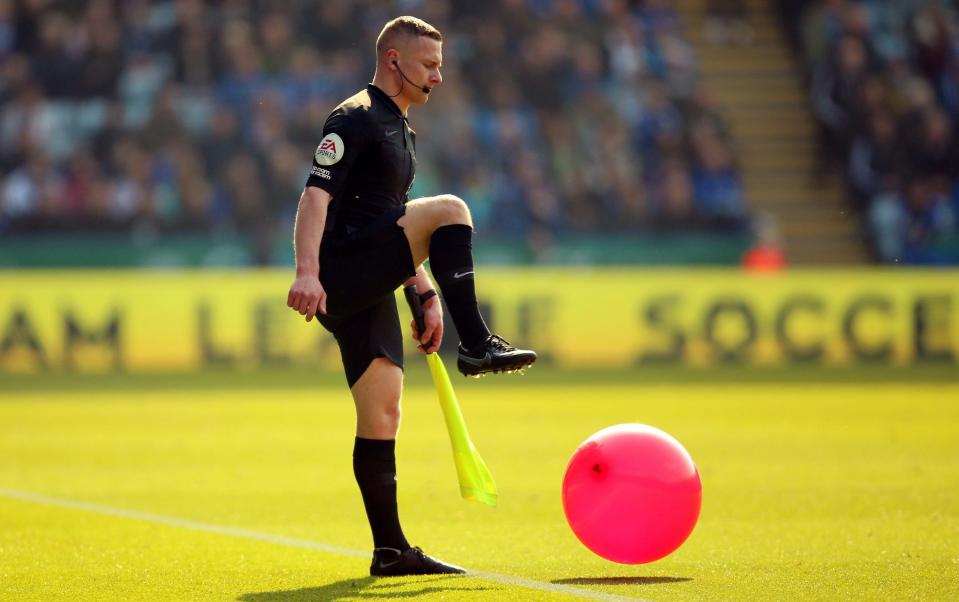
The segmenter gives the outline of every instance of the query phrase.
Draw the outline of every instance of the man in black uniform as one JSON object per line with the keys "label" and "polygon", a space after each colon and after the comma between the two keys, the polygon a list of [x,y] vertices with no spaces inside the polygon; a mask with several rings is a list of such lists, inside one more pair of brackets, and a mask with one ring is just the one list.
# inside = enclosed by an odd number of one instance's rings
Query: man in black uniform
{"label": "man in black uniform", "polygon": [[525,368],[536,360],[535,352],[515,348],[488,330],[476,303],[471,242],[473,224],[466,204],[452,194],[408,200],[415,169],[415,134],[405,118],[410,104],[426,104],[431,89],[441,83],[442,35],[432,26],[414,17],[401,17],[387,23],[376,42],[377,65],[372,84],[344,102],[328,116],[307,184],[300,198],[295,227],[296,278],[289,290],[288,305],[310,320],[315,316],[336,337],[356,409],[357,421],[353,466],[375,542],[371,575],[462,573],[463,569],[433,559],[408,543],[399,524],[396,500],[395,440],[399,426],[403,360],[402,339],[394,292],[399,286],[415,284],[421,293],[425,318],[423,333],[413,324],[413,335],[423,353],[439,349],[443,334],[442,308],[422,263],[428,258],[460,338],[458,367],[466,376]]}

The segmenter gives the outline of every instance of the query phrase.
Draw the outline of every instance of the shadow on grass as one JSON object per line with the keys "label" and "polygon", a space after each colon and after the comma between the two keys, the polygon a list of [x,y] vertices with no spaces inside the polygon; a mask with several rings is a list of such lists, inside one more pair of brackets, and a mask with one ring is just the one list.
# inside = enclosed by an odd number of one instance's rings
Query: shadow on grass
{"label": "shadow on grass", "polygon": [[552,580],[551,582],[556,584],[577,585],[626,585],[630,584],[641,585],[645,585],[686,582],[693,579],[685,577],[653,576],[615,576],[613,577],[584,577],[568,578]]}
{"label": "shadow on grass", "polygon": [[[423,595],[446,592],[486,591],[490,588],[476,587],[457,587],[452,584],[457,577],[436,577],[425,579],[378,579],[371,577],[353,579],[347,579],[321,586],[279,591],[247,593],[237,598],[238,602],[321,602],[343,600],[353,600],[358,598],[379,599],[392,599],[415,598]],[[415,588],[407,591],[395,591],[398,587]]]}

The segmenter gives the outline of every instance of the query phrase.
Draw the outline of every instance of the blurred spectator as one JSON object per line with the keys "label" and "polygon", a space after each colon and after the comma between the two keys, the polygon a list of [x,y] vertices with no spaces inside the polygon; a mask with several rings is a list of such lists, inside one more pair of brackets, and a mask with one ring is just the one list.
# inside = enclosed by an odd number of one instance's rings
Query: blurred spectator
{"label": "blurred spectator", "polygon": [[680,161],[674,159],[664,166],[662,179],[654,197],[654,214],[659,225],[667,229],[674,229],[683,226],[693,220],[695,216],[693,183],[689,175],[689,171],[686,165]]}
{"label": "blurred spectator", "polygon": [[945,111],[938,108],[933,108],[923,113],[919,121],[916,135],[907,137],[905,151],[908,159],[906,165],[907,175],[928,178],[934,183],[937,189],[943,192],[951,187],[951,182],[959,173],[959,150],[953,122]]}
{"label": "blurred spectator", "polygon": [[846,0],[825,0],[805,3],[803,55],[812,78],[810,103],[823,131],[820,169],[845,164],[855,206],[865,212],[868,234],[881,261],[923,263],[959,263],[959,228],[956,223],[955,191],[959,188],[959,133],[957,129],[959,99],[959,31],[954,7],[933,0],[853,2]]}
{"label": "blurred spectator", "polygon": [[130,224],[139,217],[149,224],[153,223],[157,217],[151,168],[151,157],[143,147],[132,138],[121,138],[113,145],[112,158],[114,175],[108,208],[110,220],[120,224]]}
{"label": "blurred spectator", "polygon": [[64,218],[71,219],[81,218],[93,212],[89,204],[95,188],[102,177],[102,170],[94,154],[89,149],[79,149],[72,157],[68,168],[63,195]]}
{"label": "blurred spectator", "polygon": [[200,19],[190,19],[179,24],[173,33],[175,55],[174,81],[190,86],[205,87],[213,84],[218,75],[214,51],[214,36],[209,27]]}
{"label": "blurred spectator", "polygon": [[253,155],[242,152],[230,158],[220,180],[220,194],[227,213],[227,222],[238,230],[249,233],[252,237],[253,251],[257,263],[268,263],[270,253],[272,224],[269,218],[270,207],[266,196],[259,165]]}
{"label": "blurred spectator", "polygon": [[959,31],[955,13],[937,4],[930,4],[915,12],[911,21],[908,35],[914,46],[917,66],[919,71],[934,87],[940,101],[955,117],[959,117],[959,40]]}
{"label": "blurred spectator", "polygon": [[326,0],[322,2],[307,3],[306,14],[297,22],[301,25],[300,38],[309,39],[321,52],[330,53],[356,49],[357,41],[355,33],[356,19],[357,15],[352,0]]}
{"label": "blurred spectator", "polygon": [[[477,227],[488,235],[523,239],[534,256],[545,256],[560,237],[571,234],[637,233],[650,228],[694,229],[745,220],[747,212],[725,123],[702,86],[693,49],[683,36],[679,17],[669,1],[522,0],[407,2],[294,1],[100,0],[78,3],[48,0],[0,1],[0,165],[4,165],[2,219],[7,233],[66,227],[82,231],[229,232],[250,238],[255,262],[273,262],[272,248],[289,237],[290,223],[323,122],[334,105],[363,86],[372,71],[372,40],[393,13],[415,11],[445,31],[444,83],[427,109],[410,117],[421,134],[414,194],[457,193],[469,201]],[[729,22],[746,21],[741,2],[715,0],[711,12]],[[712,132],[708,138],[691,142],[700,129]]]}
{"label": "blurred spectator", "polygon": [[838,41],[834,60],[826,60],[817,67],[813,76],[812,93],[813,110],[820,124],[819,175],[837,164],[845,157],[855,125],[854,121],[859,112],[860,92],[868,77],[868,59],[865,45],[859,38],[847,34]]}
{"label": "blurred spectator", "polygon": [[782,239],[775,220],[768,214],[759,214],[753,221],[753,228],[755,232],[755,242],[744,254],[741,262],[743,267],[750,272],[775,272],[785,268],[788,262],[782,248]]}
{"label": "blurred spectator", "polygon": [[730,149],[718,134],[708,125],[704,123],[693,132],[693,153],[694,161],[692,171],[693,187],[697,211],[705,220],[718,224],[729,223],[734,224],[739,222],[745,217],[746,211],[744,194]]}
{"label": "blurred spectator", "polygon": [[745,0],[707,0],[706,7],[706,15],[704,23],[704,31],[706,39],[712,44],[721,46],[730,44],[749,45],[753,38],[753,30],[749,22]]}
{"label": "blurred spectator", "polygon": [[0,213],[7,220],[20,224],[28,230],[44,227],[52,223],[60,215],[58,204],[63,200],[63,180],[55,169],[49,157],[41,151],[34,150],[29,153],[24,163],[7,176],[4,183]]}
{"label": "blurred spectator", "polygon": [[[843,12],[847,4],[847,0],[805,0],[806,8],[802,12],[800,31],[795,37],[801,40],[801,48],[806,65],[812,67],[820,65],[827,61],[834,41],[844,32],[843,19]],[[786,21],[786,28],[796,27],[797,21]]]}
{"label": "blurred spectator", "polygon": [[956,217],[947,197],[927,178],[917,177],[908,182],[903,193],[883,195],[876,199],[871,208],[869,216],[876,239],[877,249],[883,261],[909,263],[949,263],[955,259],[937,253],[937,245],[947,236],[954,234],[956,226]]}
{"label": "blurred spectator", "polygon": [[899,141],[895,115],[888,111],[878,111],[870,115],[869,129],[858,134],[853,143],[849,158],[849,169],[850,182],[856,195],[856,204],[860,207],[866,206],[870,199],[881,193],[895,190],[898,186],[904,158]]}
{"label": "blurred spectator", "polygon": [[38,46],[30,53],[33,77],[48,96],[55,98],[75,97],[81,90],[79,75],[80,59],[76,52],[78,28],[71,25],[69,17],[62,12],[50,11],[40,17]]}
{"label": "blurred spectator", "polygon": [[13,52],[16,44],[16,30],[14,6],[13,0],[0,0],[0,60],[5,59],[9,54]]}

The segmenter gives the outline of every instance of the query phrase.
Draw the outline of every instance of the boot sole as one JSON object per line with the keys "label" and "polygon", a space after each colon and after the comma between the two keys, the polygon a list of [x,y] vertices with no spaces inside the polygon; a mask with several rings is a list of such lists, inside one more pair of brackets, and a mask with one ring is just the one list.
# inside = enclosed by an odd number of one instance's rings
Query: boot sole
{"label": "boot sole", "polygon": [[531,367],[537,358],[535,356],[531,358],[521,358],[500,366],[484,369],[458,360],[457,365],[459,372],[467,377],[475,378],[479,378],[488,374],[505,373],[510,374],[515,373],[524,374],[526,369]]}

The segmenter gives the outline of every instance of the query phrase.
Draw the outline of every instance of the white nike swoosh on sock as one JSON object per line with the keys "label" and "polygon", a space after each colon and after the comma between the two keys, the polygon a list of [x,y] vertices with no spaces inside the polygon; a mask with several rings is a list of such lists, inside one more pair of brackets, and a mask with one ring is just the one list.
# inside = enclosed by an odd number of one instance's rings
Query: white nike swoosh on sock
{"label": "white nike swoosh on sock", "polygon": [[470,274],[474,274],[474,271],[466,271],[468,272],[458,273],[458,272],[453,275],[454,279],[458,279]]}

